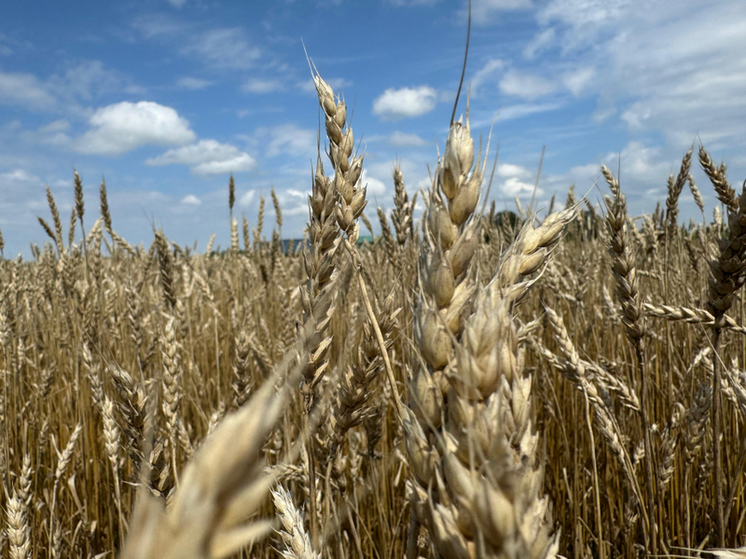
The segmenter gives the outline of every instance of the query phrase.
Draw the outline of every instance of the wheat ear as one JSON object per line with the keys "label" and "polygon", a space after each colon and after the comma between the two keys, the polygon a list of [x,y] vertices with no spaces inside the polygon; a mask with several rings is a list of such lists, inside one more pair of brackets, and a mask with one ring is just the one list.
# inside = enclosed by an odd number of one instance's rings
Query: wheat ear
{"label": "wheat ear", "polygon": [[713,185],[719,200],[727,207],[729,227],[726,235],[720,241],[720,250],[716,257],[710,261],[711,273],[707,307],[714,317],[712,346],[716,355],[713,361],[713,401],[712,412],[713,434],[713,476],[715,488],[715,511],[718,545],[725,546],[725,527],[723,493],[724,484],[721,459],[722,408],[721,403],[721,366],[717,355],[725,314],[731,307],[736,295],[746,282],[746,183],[745,181],[740,196],[736,197],[735,192],[728,183],[724,164],[716,168],[704,147],[700,147],[699,155],[700,163]]}
{"label": "wheat ear", "polygon": [[184,471],[180,484],[167,511],[161,501],[141,487],[121,559],[221,559],[231,555],[243,547],[264,537],[272,530],[272,523],[266,520],[256,520],[248,524],[244,521],[261,507],[275,478],[262,475],[261,449],[269,433],[277,423],[285,406],[288,390],[286,386],[275,395],[274,382],[266,382],[243,407],[227,416],[204,442]]}
{"label": "wheat ear", "polygon": [[279,484],[277,489],[271,491],[273,502],[282,523],[283,529],[280,533],[285,549],[280,552],[284,559],[319,559],[319,555],[313,551],[309,537],[304,527],[303,516],[296,508],[289,492]]}

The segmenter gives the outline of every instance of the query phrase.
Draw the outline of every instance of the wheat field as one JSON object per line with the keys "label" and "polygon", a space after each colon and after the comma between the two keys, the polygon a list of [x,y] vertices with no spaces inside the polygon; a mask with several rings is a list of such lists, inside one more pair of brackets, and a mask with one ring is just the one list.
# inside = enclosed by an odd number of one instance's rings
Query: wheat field
{"label": "wheat field", "polygon": [[[606,168],[598,169],[604,207],[573,195],[548,207],[499,212],[484,206],[493,162],[489,146],[475,148],[467,114],[451,123],[443,154],[434,162],[431,188],[413,195],[398,167],[392,174],[395,210],[389,214],[371,207],[360,179],[365,157],[357,152],[344,101],[315,73],[326,139],[310,184],[307,236],[295,245],[282,238],[282,210],[273,192],[275,224],[264,223],[264,199],[254,228],[233,217],[234,183],[228,205],[231,248],[198,253],[170,241],[164,231],[154,229],[151,247],[133,246],[117,235],[102,182],[97,218],[76,172],[73,183],[76,204],[66,231],[49,190],[50,217],[38,219],[51,241],[33,249],[31,261],[0,259],[0,416],[3,529],[0,536],[1,557],[173,558],[274,557],[298,558],[643,557],[699,556],[702,549],[721,557],[741,557],[746,531],[746,372],[746,320],[742,286],[746,280],[746,191],[736,192],[703,146],[684,154],[679,173],[667,178],[668,196],[654,212],[636,219],[628,215],[623,184]],[[701,223],[679,224],[677,198],[688,187],[702,213]],[[690,171],[699,164],[705,172],[721,206],[707,209]],[[362,244],[359,236],[376,212],[381,234]]]}

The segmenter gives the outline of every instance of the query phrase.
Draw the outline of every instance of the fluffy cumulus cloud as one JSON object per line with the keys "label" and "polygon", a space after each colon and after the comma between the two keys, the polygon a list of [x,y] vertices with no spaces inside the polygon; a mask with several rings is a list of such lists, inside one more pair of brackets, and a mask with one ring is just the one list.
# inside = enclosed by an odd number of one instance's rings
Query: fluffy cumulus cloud
{"label": "fluffy cumulus cloud", "polygon": [[249,154],[242,152],[230,144],[223,144],[213,140],[202,140],[194,144],[172,149],[157,157],[146,160],[146,164],[153,166],[159,166],[177,164],[189,166],[192,172],[199,175],[206,175],[232,173],[247,171],[255,167],[255,161]]}
{"label": "fluffy cumulus cloud", "polygon": [[661,147],[647,145],[639,141],[631,141],[618,153],[609,153],[604,158],[604,163],[612,169],[616,169],[620,163],[625,180],[632,180],[642,183],[663,185],[667,176],[673,170],[672,161],[666,161]]}
{"label": "fluffy cumulus cloud", "polygon": [[152,102],[142,101],[137,103],[123,102],[107,106],[95,111],[89,121],[91,128],[75,142],[76,149],[84,153],[106,155],[119,155],[146,145],[180,145],[192,142],[197,138],[190,128],[188,121],[182,117],[172,108]]}
{"label": "fluffy cumulus cloud", "polygon": [[[302,216],[304,221],[308,214],[308,192],[293,188],[277,189],[276,193],[284,217],[289,217]],[[285,221],[297,222],[298,220],[293,219]]]}
{"label": "fluffy cumulus cloud", "polygon": [[[676,173],[680,164],[682,153],[673,154],[666,146],[654,145],[634,140],[627,143],[620,151],[601,154],[595,158],[596,162],[572,167],[566,172],[559,174],[542,174],[541,183],[549,191],[561,196],[567,193],[568,187],[572,184],[576,185],[576,194],[580,196],[598,192],[598,186],[602,192],[606,192],[606,185],[600,171],[602,163],[606,165],[617,175],[620,166],[623,189],[627,194],[631,212],[649,212],[651,201],[659,201],[666,196],[665,180],[669,173]],[[513,176],[533,185],[535,178],[527,169],[521,173],[517,167],[511,166],[503,173],[508,177]],[[694,167],[693,171],[696,176],[700,171]],[[685,191],[682,199],[689,199]],[[594,195],[589,195],[590,200],[594,202]]]}
{"label": "fluffy cumulus cloud", "polygon": [[386,184],[381,180],[372,176],[364,169],[361,176],[360,184],[364,185],[367,189],[368,199],[376,196],[380,196],[386,193]]}
{"label": "fluffy cumulus cloud", "polygon": [[437,93],[434,88],[427,86],[421,86],[415,88],[387,89],[384,93],[374,100],[373,109],[374,114],[385,120],[396,120],[420,116],[432,111],[435,107],[437,102]]}
{"label": "fluffy cumulus cloud", "polygon": [[[496,172],[498,179],[498,186],[503,195],[507,198],[532,196],[535,186],[533,173],[524,167],[517,165],[504,163],[498,165]],[[537,196],[543,195],[543,190],[539,188],[535,191]]]}

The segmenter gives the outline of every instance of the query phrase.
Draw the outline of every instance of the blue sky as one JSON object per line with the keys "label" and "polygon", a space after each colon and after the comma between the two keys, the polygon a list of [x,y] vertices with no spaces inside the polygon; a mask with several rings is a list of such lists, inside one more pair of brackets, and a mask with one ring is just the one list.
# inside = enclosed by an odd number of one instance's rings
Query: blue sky
{"label": "blue sky", "polygon": [[[72,168],[80,172],[85,186],[87,227],[98,217],[98,183],[106,177],[114,229],[133,244],[152,242],[152,222],[178,243],[204,248],[212,232],[223,247],[229,243],[227,185],[232,171],[237,185],[236,215],[245,214],[253,228],[260,197],[275,189],[283,206],[285,236],[300,237],[306,221],[311,165],[315,159],[319,112],[301,40],[322,76],[346,100],[355,136],[366,154],[363,179],[368,185],[371,218],[377,205],[391,208],[393,163],[399,159],[410,194],[424,186],[444,144],[462,63],[466,26],[466,3],[460,0],[277,0],[273,2],[185,0],[90,2],[86,1],[8,3],[0,21],[0,223],[8,256],[28,253],[28,243],[46,241],[35,216],[50,217],[43,188],[49,184],[67,223],[72,202]],[[474,137],[486,136],[496,115],[492,147],[501,144],[497,175],[491,196],[500,208],[515,208],[514,197],[529,201],[543,145],[547,147],[537,199],[544,209],[553,193],[563,201],[571,184],[597,202],[599,190],[591,190],[602,162],[616,170],[620,156],[622,183],[632,213],[650,212],[666,196],[665,183],[693,142],[703,141],[717,161],[727,161],[731,181],[738,185],[746,176],[746,8],[743,0],[699,1],[619,0],[474,0],[471,46],[466,78],[471,85],[471,120]],[[711,211],[715,199],[699,168],[694,173]],[[698,215],[687,191],[682,198],[682,216]],[[267,224],[274,219],[268,203]]]}

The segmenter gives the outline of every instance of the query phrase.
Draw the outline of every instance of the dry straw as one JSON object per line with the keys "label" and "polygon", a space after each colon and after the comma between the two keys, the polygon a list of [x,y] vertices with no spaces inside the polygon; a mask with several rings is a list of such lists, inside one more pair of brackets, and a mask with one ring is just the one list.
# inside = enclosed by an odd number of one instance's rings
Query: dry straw
{"label": "dry straw", "polygon": [[[485,170],[483,150],[475,148],[468,114],[452,124],[429,188],[418,197],[426,209],[420,218],[398,165],[392,171],[389,207],[377,208],[380,233],[367,220],[362,155],[350,131],[346,103],[313,71],[326,136],[311,176],[307,238],[287,252],[282,245],[282,190],[270,191],[275,219],[265,222],[262,202],[253,235],[246,218],[230,213],[230,246],[221,250],[211,237],[206,253],[192,251],[157,231],[150,246],[132,246],[113,231],[105,182],[100,186],[100,215],[80,223],[86,248],[74,237],[83,210],[83,182],[74,175],[74,199],[66,238],[50,191],[50,218],[39,219],[50,242],[30,247],[31,259],[0,260],[0,458],[5,514],[0,551],[6,557],[293,557],[626,557],[687,554],[738,556],[746,524],[746,495],[742,482],[746,458],[746,376],[743,372],[744,195],[730,187],[725,167],[700,148],[699,162],[725,209],[707,221],[688,153],[657,210],[632,221],[617,179],[604,168],[611,192],[604,216],[585,200],[537,220],[532,204],[502,211],[498,201],[486,215],[477,211]],[[680,196],[687,181],[704,222],[681,225]],[[361,220],[374,236],[373,242],[357,244]],[[236,206],[229,183],[229,211]]]}

